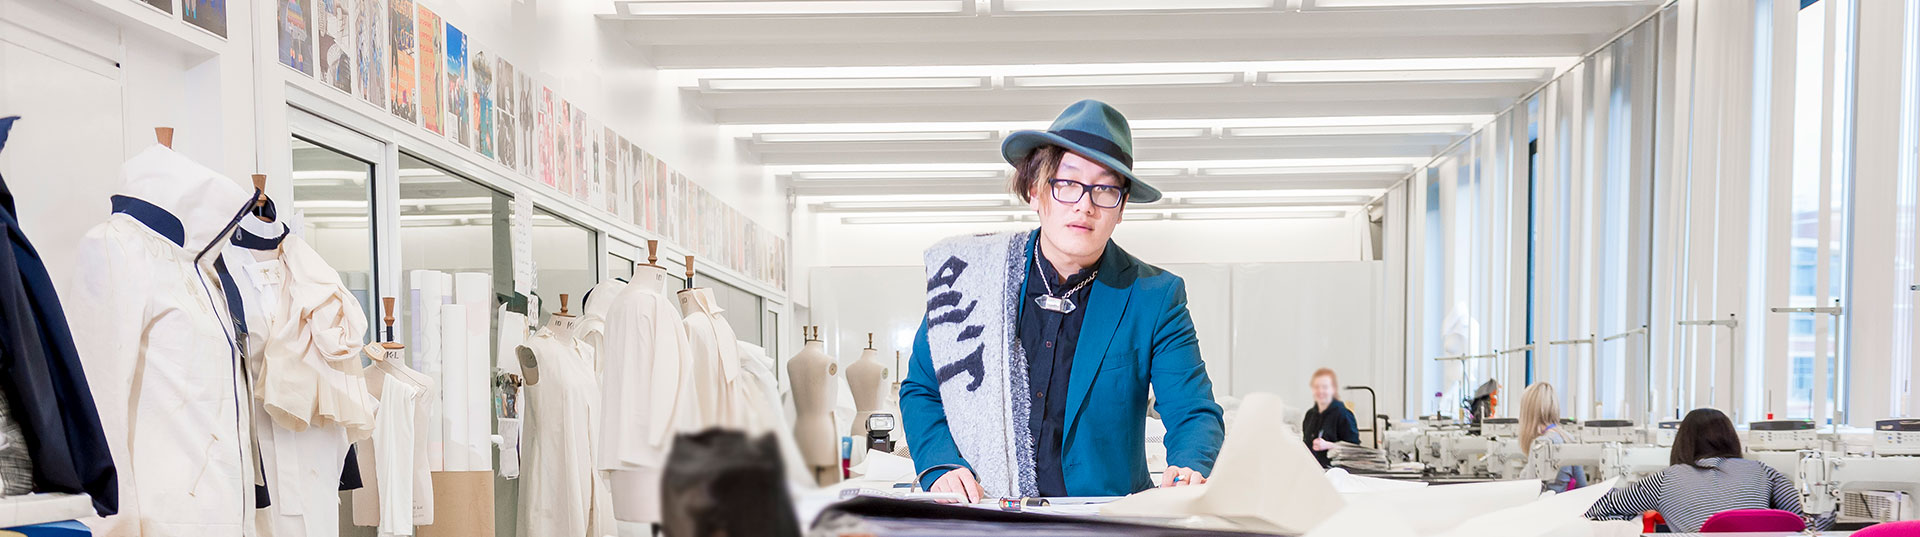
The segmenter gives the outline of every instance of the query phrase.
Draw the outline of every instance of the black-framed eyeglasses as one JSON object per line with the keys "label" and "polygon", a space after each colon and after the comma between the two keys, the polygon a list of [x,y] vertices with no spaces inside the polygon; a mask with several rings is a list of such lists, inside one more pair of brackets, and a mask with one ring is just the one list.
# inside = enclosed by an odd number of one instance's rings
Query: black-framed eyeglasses
{"label": "black-framed eyeglasses", "polygon": [[1084,197],[1090,196],[1092,204],[1098,207],[1110,209],[1119,207],[1126,194],[1126,187],[1107,185],[1091,185],[1072,180],[1055,178],[1048,181],[1052,197],[1060,203],[1070,205],[1076,204]]}

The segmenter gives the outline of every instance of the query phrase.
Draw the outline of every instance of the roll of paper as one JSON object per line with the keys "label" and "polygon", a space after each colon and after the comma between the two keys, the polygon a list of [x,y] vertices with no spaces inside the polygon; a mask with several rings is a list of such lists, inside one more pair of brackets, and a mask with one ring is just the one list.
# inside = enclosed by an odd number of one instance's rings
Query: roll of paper
{"label": "roll of paper", "polygon": [[[410,286],[414,294],[409,322],[413,338],[407,342],[409,363],[414,369],[426,375],[444,390],[444,384],[440,372],[438,352],[443,329],[439,321],[444,292],[444,273],[432,270],[414,270],[410,275]],[[445,443],[443,423],[444,407],[440,398],[433,398],[430,405],[429,423],[417,425],[426,432],[426,444],[428,448],[428,461],[431,471],[444,471],[443,447]]]}
{"label": "roll of paper", "polygon": [[445,471],[473,471],[470,454],[473,450],[469,428],[472,421],[467,417],[471,385],[469,361],[473,361],[467,348],[467,318],[464,306],[454,304],[440,306],[440,320],[442,329],[441,356],[443,366],[442,399],[445,411],[443,449]]}
{"label": "roll of paper", "polygon": [[467,420],[465,444],[469,450],[467,454],[469,469],[475,471],[492,470],[491,448],[491,373],[492,367],[490,334],[492,305],[492,279],[489,273],[464,272],[453,274],[453,301],[463,308],[465,317],[465,348],[469,358],[463,363],[468,384],[465,398],[458,408],[460,414]]}

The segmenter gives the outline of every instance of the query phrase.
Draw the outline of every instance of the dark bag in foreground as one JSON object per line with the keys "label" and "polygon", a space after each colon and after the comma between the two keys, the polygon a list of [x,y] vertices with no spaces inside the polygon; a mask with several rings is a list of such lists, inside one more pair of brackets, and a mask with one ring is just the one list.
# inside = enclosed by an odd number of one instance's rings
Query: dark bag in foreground
{"label": "dark bag in foreground", "polygon": [[773,434],[751,439],[739,431],[710,429],[702,432],[677,436],[671,449],[662,483],[662,531],[666,537],[799,537],[799,525],[784,477],[784,470],[777,442]]}

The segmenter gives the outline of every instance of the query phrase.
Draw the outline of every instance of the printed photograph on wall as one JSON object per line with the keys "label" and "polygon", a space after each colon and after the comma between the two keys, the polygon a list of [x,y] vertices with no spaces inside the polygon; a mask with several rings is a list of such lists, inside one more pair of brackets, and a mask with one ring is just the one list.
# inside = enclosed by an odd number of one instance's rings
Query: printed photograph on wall
{"label": "printed photograph on wall", "polygon": [[623,221],[630,224],[634,223],[634,208],[632,195],[635,179],[639,172],[637,152],[629,140],[619,137],[619,149],[616,166],[620,171],[616,184],[616,195],[612,196],[613,211]]}
{"label": "printed photograph on wall", "polygon": [[182,18],[192,24],[218,36],[223,38],[227,37],[227,0],[181,0]]}
{"label": "printed photograph on wall", "polygon": [[521,139],[519,161],[517,167],[523,174],[531,178],[538,177],[536,170],[536,157],[540,144],[536,134],[537,122],[534,114],[537,104],[534,98],[536,94],[531,76],[523,72],[519,76],[517,101],[519,106],[520,130]]}
{"label": "printed photograph on wall", "polygon": [[347,93],[353,94],[354,70],[351,14],[348,7],[351,0],[315,0],[316,12],[314,18],[315,36],[318,64],[318,77],[323,83]]}
{"label": "printed photograph on wall", "polygon": [[587,130],[587,116],[582,110],[575,108],[572,118],[571,135],[572,159],[570,164],[574,179],[572,194],[575,200],[588,201],[590,188],[589,177],[592,173],[591,162],[587,157],[592,145],[588,135],[592,131]]}
{"label": "printed photograph on wall", "polygon": [[639,161],[639,166],[635,184],[632,190],[634,210],[634,223],[643,229],[650,232],[654,231],[650,197],[653,187],[655,162],[651,155],[642,149],[636,148],[635,152]]}
{"label": "printed photograph on wall", "polygon": [[665,214],[666,208],[665,199],[671,195],[670,184],[673,173],[669,164],[655,156],[655,173],[652,188],[649,194],[649,217],[651,224],[651,229],[658,233],[666,233],[669,224]]}
{"label": "printed photograph on wall", "polygon": [[556,116],[556,106],[555,97],[550,88],[541,86],[541,104],[536,107],[538,139],[537,146],[539,177],[543,184],[557,189],[557,180],[555,154],[556,140],[553,126]]}
{"label": "printed photograph on wall", "polygon": [[474,131],[467,65],[467,40],[464,33],[450,23],[445,25],[445,58],[446,64],[445,107],[447,111],[447,122],[451,136],[460,146],[472,148],[474,144]]}
{"label": "printed photograph on wall", "polygon": [[309,0],[279,0],[276,19],[279,30],[279,59],[282,64],[310,76],[314,73],[312,63],[311,14]]}
{"label": "printed photograph on wall", "polygon": [[386,62],[373,61],[387,56],[386,51],[387,44],[385,19],[388,10],[377,1],[365,0],[349,6],[353,13],[353,38],[358,44],[354,56],[368,61],[351,62],[357,74],[355,78],[355,89],[362,98],[382,109],[388,109],[387,92],[388,82]]}
{"label": "printed photograph on wall", "polygon": [[588,173],[588,188],[586,200],[590,206],[599,207],[604,205],[607,179],[604,168],[605,150],[601,124],[596,117],[588,121],[585,128],[586,139],[584,168]]}
{"label": "printed photograph on wall", "polygon": [[417,58],[417,92],[420,104],[419,112],[422,126],[436,134],[445,135],[442,99],[442,61],[443,39],[441,18],[421,4],[416,20],[418,53]]}
{"label": "printed photograph on wall", "polygon": [[610,213],[617,216],[619,212],[616,201],[620,199],[622,178],[618,172],[618,163],[622,161],[619,155],[619,139],[617,134],[610,128],[603,127],[602,138],[602,184],[603,192],[599,199],[599,206]]}
{"label": "printed photograph on wall", "polygon": [[562,196],[572,196],[574,182],[571,163],[573,152],[571,144],[572,109],[570,103],[564,100],[558,100],[558,107],[551,126],[554,133],[553,159],[556,188]]}
{"label": "printed photograph on wall", "polygon": [[418,34],[415,29],[415,9],[413,0],[390,0],[390,71],[392,75],[390,111],[396,116],[410,122],[417,122],[419,99],[417,87],[418,68],[417,64],[418,44]]}
{"label": "printed photograph on wall", "polygon": [[518,170],[517,163],[518,155],[515,124],[521,119],[517,115],[516,72],[512,65],[503,58],[497,58],[497,64],[493,75],[495,79],[495,127],[496,161],[510,169]]}
{"label": "printed photograph on wall", "polygon": [[173,11],[172,0],[137,0],[142,3],[166,13],[171,14]]}
{"label": "printed photograph on wall", "polygon": [[494,136],[493,111],[494,107],[493,86],[493,65],[492,56],[476,48],[472,54],[469,68],[472,79],[473,105],[473,114],[476,127],[476,137],[477,151],[483,156],[489,158],[494,156]]}

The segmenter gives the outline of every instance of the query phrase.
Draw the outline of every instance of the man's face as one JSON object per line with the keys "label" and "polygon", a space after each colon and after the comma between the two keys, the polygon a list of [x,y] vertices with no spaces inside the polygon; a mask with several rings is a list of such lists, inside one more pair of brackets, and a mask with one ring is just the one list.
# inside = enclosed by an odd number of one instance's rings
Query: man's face
{"label": "man's face", "polygon": [[1048,179],[1071,181],[1090,186],[1122,187],[1126,181],[1101,165],[1069,151],[1063,154],[1058,170],[1052,178],[1042,178],[1034,183],[1030,204],[1038,215],[1041,226],[1041,239],[1058,252],[1074,257],[1086,257],[1099,255],[1123,216],[1125,192],[1119,192],[1119,200],[1112,209],[1095,204],[1098,188],[1081,193],[1082,187],[1069,183],[1056,184]]}

